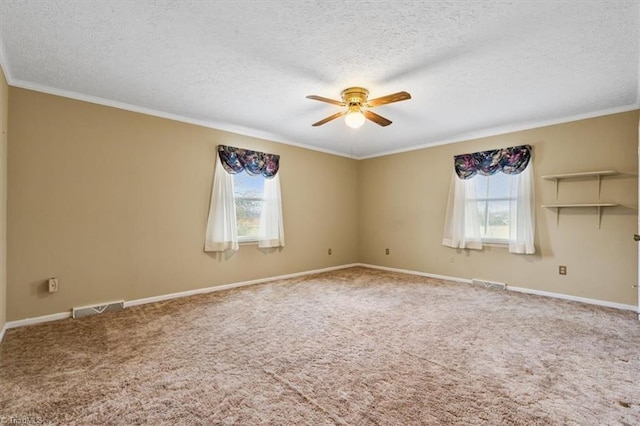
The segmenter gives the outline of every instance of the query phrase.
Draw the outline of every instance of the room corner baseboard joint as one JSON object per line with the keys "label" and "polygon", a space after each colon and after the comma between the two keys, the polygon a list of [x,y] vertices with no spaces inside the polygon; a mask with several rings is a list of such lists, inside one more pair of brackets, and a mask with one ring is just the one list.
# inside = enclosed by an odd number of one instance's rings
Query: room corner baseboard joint
{"label": "room corner baseboard joint", "polygon": [[[354,267],[362,267],[425,277],[442,280],[469,284],[473,284],[473,280],[463,278],[389,267],[363,263],[353,263],[337,266],[252,280],[196,289],[183,292],[173,293],[121,302],[124,308],[174,299],[195,295],[221,291],[279,280],[293,278]],[[506,285],[506,290],[523,293],[566,300],[600,306],[632,311],[637,313],[640,321],[640,311],[637,306],[580,297]],[[0,331],[0,344],[7,330],[20,327],[64,319],[72,318],[72,311],[65,312],[7,322]]]}
{"label": "room corner baseboard joint", "polygon": [[437,279],[458,282],[468,284],[472,284],[472,280],[457,277],[441,275],[411,270],[396,268],[382,266],[370,264],[363,263],[359,263],[358,266],[374,269],[382,270],[391,272],[406,273],[404,274],[414,275]]}
{"label": "room corner baseboard joint", "polygon": [[[606,301],[575,296],[520,287],[505,285],[507,291],[511,291],[528,294],[554,298],[588,304],[630,311],[637,312],[640,321],[640,309],[638,306]],[[370,268],[426,277],[462,283],[472,284],[474,280],[456,277],[446,276],[410,270],[360,263],[359,266]]]}

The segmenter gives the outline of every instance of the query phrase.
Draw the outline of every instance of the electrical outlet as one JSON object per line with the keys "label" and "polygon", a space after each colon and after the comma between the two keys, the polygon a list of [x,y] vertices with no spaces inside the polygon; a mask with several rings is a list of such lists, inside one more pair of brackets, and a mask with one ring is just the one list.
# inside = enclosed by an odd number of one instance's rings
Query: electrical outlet
{"label": "electrical outlet", "polygon": [[57,278],[49,278],[48,283],[48,289],[49,293],[51,293],[58,292],[59,288],[59,282]]}
{"label": "electrical outlet", "polygon": [[386,248],[385,250],[385,254],[388,255],[390,254],[390,252],[389,248]]}
{"label": "electrical outlet", "polygon": [[559,274],[562,275],[567,275],[567,267],[563,265],[562,265],[560,266],[559,267]]}
{"label": "electrical outlet", "polygon": [[330,247],[328,250],[328,255],[332,255],[332,250]]}

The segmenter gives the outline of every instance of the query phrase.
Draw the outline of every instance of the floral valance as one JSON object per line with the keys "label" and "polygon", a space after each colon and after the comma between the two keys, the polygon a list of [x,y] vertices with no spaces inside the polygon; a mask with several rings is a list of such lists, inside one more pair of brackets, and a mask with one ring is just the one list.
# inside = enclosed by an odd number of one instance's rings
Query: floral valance
{"label": "floral valance", "polygon": [[279,167],[279,155],[272,154],[249,150],[223,145],[218,145],[218,151],[219,157],[224,168],[229,174],[236,174],[245,171],[251,175],[261,175],[267,178],[273,177],[277,174]]}
{"label": "floral valance", "polygon": [[454,162],[455,170],[459,178],[465,180],[470,178],[478,173],[485,176],[492,175],[499,171],[508,174],[519,174],[526,168],[529,163],[531,156],[531,145],[518,146],[460,155],[454,156]]}

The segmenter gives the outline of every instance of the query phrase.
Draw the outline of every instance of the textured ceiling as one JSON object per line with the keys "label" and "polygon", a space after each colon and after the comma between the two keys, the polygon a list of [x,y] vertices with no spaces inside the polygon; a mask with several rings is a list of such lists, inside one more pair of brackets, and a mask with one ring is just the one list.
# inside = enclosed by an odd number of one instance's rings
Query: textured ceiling
{"label": "textured ceiling", "polygon": [[[1,1],[0,6],[0,36],[2,44],[2,63],[10,84],[203,124],[212,127],[359,158],[613,112],[636,109],[639,101],[640,1],[380,1],[85,1]],[[352,85],[368,87],[371,99],[405,89],[414,99],[374,109],[394,122],[384,129],[369,121],[359,130],[349,129],[340,118],[316,129],[310,124],[340,110],[335,106],[305,99],[310,93],[339,100],[341,90]]]}

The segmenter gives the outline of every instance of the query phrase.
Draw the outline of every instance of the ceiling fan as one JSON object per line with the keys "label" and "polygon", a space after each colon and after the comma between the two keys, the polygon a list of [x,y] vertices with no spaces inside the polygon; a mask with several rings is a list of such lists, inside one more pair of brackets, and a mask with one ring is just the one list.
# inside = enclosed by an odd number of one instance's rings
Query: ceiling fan
{"label": "ceiling fan", "polygon": [[328,103],[347,108],[311,125],[313,126],[319,126],[345,115],[345,121],[348,126],[354,128],[358,128],[362,126],[367,118],[372,121],[381,126],[387,126],[393,122],[371,111],[371,108],[386,104],[407,100],[411,98],[410,94],[404,91],[369,100],[367,98],[369,93],[367,89],[359,87],[351,87],[342,91],[341,96],[343,100],[339,101],[315,95],[306,96],[306,98]]}

